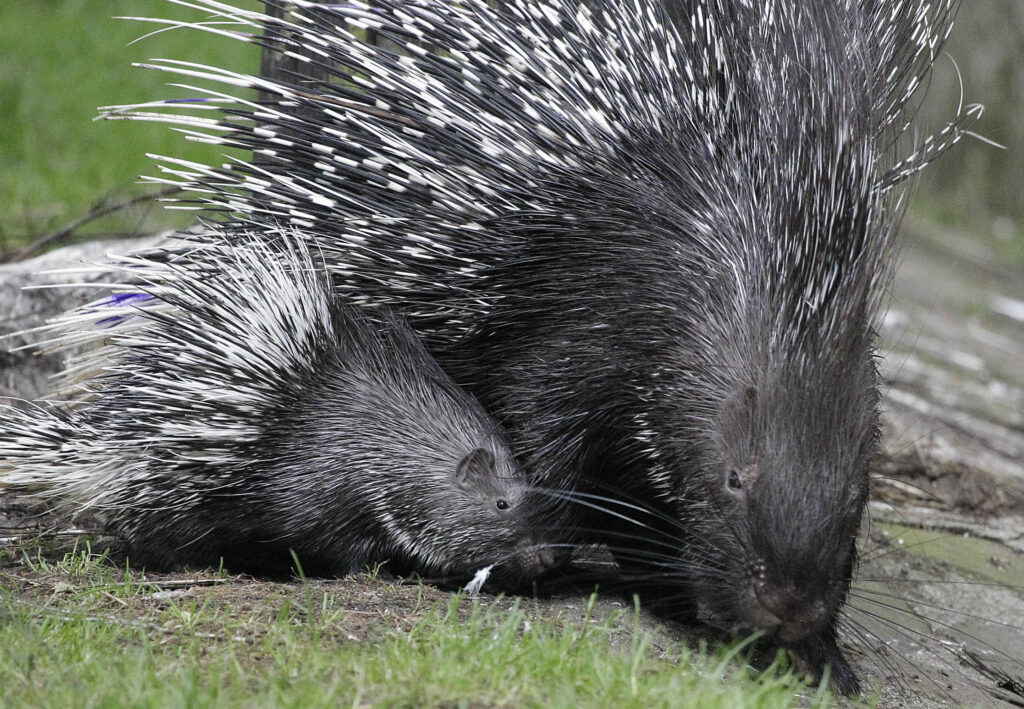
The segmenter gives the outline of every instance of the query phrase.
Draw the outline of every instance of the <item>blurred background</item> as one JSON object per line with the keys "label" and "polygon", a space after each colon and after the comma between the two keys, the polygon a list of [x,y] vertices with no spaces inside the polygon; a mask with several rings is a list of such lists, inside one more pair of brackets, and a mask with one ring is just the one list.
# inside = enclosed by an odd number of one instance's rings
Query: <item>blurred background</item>
{"label": "blurred background", "polygon": [[[254,47],[192,31],[158,31],[160,26],[111,18],[122,15],[194,18],[196,14],[160,0],[34,0],[0,3],[0,257],[9,256],[98,208],[109,207],[154,190],[138,183],[138,175],[155,175],[154,162],[145,153],[172,155],[200,161],[218,161],[222,150],[192,143],[160,123],[93,121],[99,106],[165,98],[186,92],[165,86],[173,78],[130,65],[157,57],[190,58],[196,61],[257,71],[260,57]],[[973,130],[1004,149],[969,137],[926,172],[915,194],[911,214],[917,230],[922,222],[969,234],[1024,272],[1024,119],[1024,0],[970,0],[964,4],[945,57],[940,60],[921,113],[922,129],[939,129],[961,103],[984,103],[986,111]],[[188,224],[190,215],[168,211],[150,201],[82,225],[75,233],[80,237],[138,234]],[[258,8],[257,0],[249,0],[241,5]]]}
{"label": "blurred background", "polygon": [[[154,161],[146,153],[170,155],[198,161],[216,161],[223,150],[188,142],[165,125],[130,121],[94,121],[99,106],[140,102],[188,95],[184,90],[169,87],[172,76],[130,65],[154,58],[175,58],[258,71],[259,48],[196,31],[164,29],[158,24],[115,18],[120,16],[157,17],[194,20],[201,14],[162,0],[17,0],[0,3],[0,257],[16,255],[18,250],[92,212],[155,191],[152,185],[139,184],[138,175],[155,175]],[[190,214],[170,211],[149,201],[84,225],[75,232],[82,237],[133,235],[186,226],[192,220]],[[241,0],[237,5],[257,9],[263,6],[256,0]]]}
{"label": "blurred background", "polygon": [[959,102],[984,104],[985,112],[972,130],[1004,148],[997,148],[978,140],[967,138],[925,172],[919,183],[912,210],[912,217],[962,229],[1012,259],[1020,270],[1024,271],[1024,0],[966,0],[946,48],[946,57],[938,63],[922,111],[923,127],[936,128],[955,112]]}

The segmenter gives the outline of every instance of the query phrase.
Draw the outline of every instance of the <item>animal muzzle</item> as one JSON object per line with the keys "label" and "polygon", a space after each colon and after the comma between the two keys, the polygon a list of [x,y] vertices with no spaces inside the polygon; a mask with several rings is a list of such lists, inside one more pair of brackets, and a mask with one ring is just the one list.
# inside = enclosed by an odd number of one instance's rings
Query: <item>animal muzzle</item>
{"label": "animal muzzle", "polygon": [[516,553],[520,565],[529,577],[536,577],[568,562],[569,555],[564,549],[547,544],[539,543],[529,539],[525,539],[516,546]]}
{"label": "animal muzzle", "polygon": [[766,631],[784,643],[794,643],[813,634],[822,627],[827,617],[827,613],[824,603],[813,595],[790,584],[774,584],[767,581],[759,580],[754,582],[751,617],[756,630]]}

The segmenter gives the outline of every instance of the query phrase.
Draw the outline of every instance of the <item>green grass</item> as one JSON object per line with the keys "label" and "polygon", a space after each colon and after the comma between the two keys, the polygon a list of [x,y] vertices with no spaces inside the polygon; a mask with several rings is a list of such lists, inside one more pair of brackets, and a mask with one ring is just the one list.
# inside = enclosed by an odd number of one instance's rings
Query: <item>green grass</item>
{"label": "green grass", "polygon": [[[156,600],[154,586],[81,550],[56,563],[37,558],[29,563],[30,583],[23,574],[5,584],[0,611],[0,683],[3,706],[189,707],[194,706],[297,707],[338,706],[743,707],[827,706],[829,693],[806,687],[776,666],[754,679],[734,657],[743,653],[742,645],[711,654],[656,646],[628,612],[600,620],[589,616],[575,624],[559,618],[539,619],[518,604],[492,598],[479,602],[461,596],[441,597],[432,588],[401,588],[414,602],[405,612],[357,615],[362,611],[330,592],[341,583],[269,584],[224,577],[178,598]],[[366,576],[359,587],[370,597],[396,589]],[[352,618],[371,621],[354,628]]]}
{"label": "green grass", "polygon": [[[137,184],[137,176],[157,174],[147,152],[178,156],[197,161],[220,161],[218,148],[190,143],[163,124],[122,121],[94,121],[98,106],[146,101],[185,95],[183,90],[166,86],[175,79],[164,73],[132,67],[131,63],[159,57],[187,58],[248,71],[259,70],[259,50],[245,44],[189,30],[166,31],[129,46],[131,42],[156,29],[156,25],[111,18],[120,15],[202,18],[201,14],[158,0],[36,0],[0,3],[0,127],[0,251],[57,228],[87,213],[94,205],[151,191],[153,187]],[[84,233],[132,232],[188,224],[190,217],[151,205],[97,221],[83,229]],[[255,0],[242,4],[257,8]]]}

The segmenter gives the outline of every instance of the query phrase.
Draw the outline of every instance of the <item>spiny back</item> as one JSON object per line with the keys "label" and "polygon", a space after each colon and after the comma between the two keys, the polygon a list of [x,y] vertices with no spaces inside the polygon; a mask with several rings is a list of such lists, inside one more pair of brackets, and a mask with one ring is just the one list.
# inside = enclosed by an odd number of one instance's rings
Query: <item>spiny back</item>
{"label": "spiny back", "polygon": [[[464,329],[467,319],[491,307],[482,273],[532,237],[530,222],[572,230],[579,220],[602,210],[608,196],[647,183],[687,210],[707,254],[735,266],[746,277],[779,284],[795,295],[789,318],[808,318],[842,281],[842,262],[883,262],[888,229],[877,224],[863,232],[868,243],[808,239],[806,225],[853,217],[868,220],[870,204],[960,136],[955,126],[900,153],[896,143],[907,127],[905,111],[948,31],[955,0],[860,0],[799,2],[603,0],[599,2],[512,0],[495,9],[481,0],[459,3],[383,0],[339,5],[287,1],[283,20],[208,0],[197,0],[219,23],[190,25],[287,54],[303,69],[276,81],[185,61],[157,60],[146,66],[227,85],[229,92],[197,88],[198,99],[113,108],[105,115],[177,122],[191,138],[252,150],[255,159],[214,168],[165,157],[166,180],[192,189],[201,207],[220,209],[239,219],[290,223],[319,238],[338,287],[400,307],[435,339],[448,340]],[[747,194],[760,206],[763,224],[744,224]],[[260,103],[231,93],[259,89]],[[366,42],[369,31],[391,43]],[[817,266],[823,255],[834,267]]]}

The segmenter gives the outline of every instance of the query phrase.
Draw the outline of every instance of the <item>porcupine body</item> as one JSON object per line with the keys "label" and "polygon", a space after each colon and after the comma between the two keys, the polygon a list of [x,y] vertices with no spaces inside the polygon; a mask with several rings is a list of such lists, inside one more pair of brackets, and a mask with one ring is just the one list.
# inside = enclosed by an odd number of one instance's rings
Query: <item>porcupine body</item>
{"label": "porcupine body", "polygon": [[228,249],[208,244],[187,249],[171,258],[127,258],[121,266],[132,284],[63,319],[64,337],[107,339],[106,346],[92,352],[91,398],[71,408],[45,404],[7,413],[0,427],[0,480],[99,513],[126,546],[130,562],[151,569],[219,565],[247,572],[283,574],[293,569],[292,550],[307,574],[341,575],[384,561],[390,571],[460,579],[493,564],[495,576],[510,587],[536,575],[550,562],[550,552],[532,542],[525,514],[529,483],[515,468],[503,433],[476,403],[446,376],[406,324],[388,312],[364,313],[333,294],[321,266],[290,235],[282,235],[292,247],[275,253],[253,237]]}
{"label": "porcupine body", "polygon": [[[749,3],[744,0],[618,0],[484,3],[380,2],[336,4],[284,3],[285,19],[275,20],[215,2],[196,3],[262,41],[340,80],[277,83],[190,64],[159,61],[158,68],[261,90],[259,105],[219,94],[186,108],[223,108],[221,119],[177,117],[197,138],[255,150],[254,163],[214,169],[167,159],[170,178],[202,194],[202,202],[242,220],[290,222],[322,239],[337,289],[402,309],[448,368],[510,431],[521,457],[547,476],[548,483],[616,514],[579,519],[646,583],[656,581],[681,615],[697,613],[722,628],[764,631],[790,648],[816,673],[829,663],[836,686],[851,692],[857,683],[836,642],[877,440],[878,387],[872,329],[890,270],[898,185],[960,136],[957,124],[909,148],[904,143],[912,101],[949,29],[956,0],[858,0]],[[368,29],[406,50],[402,56],[362,40]],[[138,106],[111,115],[141,117]],[[633,518],[614,530],[609,520]]]}

